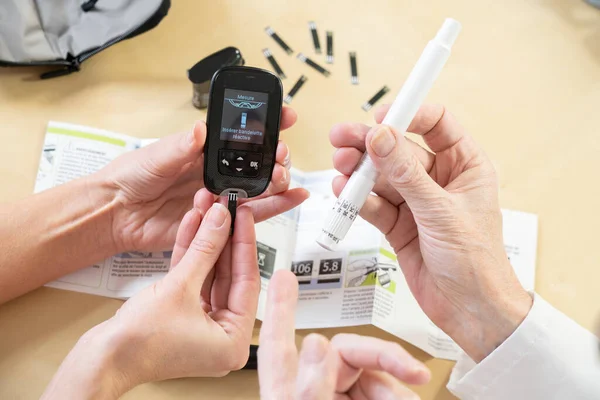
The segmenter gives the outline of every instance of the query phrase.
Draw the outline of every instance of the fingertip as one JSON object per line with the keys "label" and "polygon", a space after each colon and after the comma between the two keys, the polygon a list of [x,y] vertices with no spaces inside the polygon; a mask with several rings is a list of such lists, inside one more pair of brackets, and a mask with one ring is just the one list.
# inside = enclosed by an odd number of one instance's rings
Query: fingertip
{"label": "fingertip", "polygon": [[231,217],[230,213],[227,207],[219,202],[214,202],[204,217],[201,227],[206,227],[211,230],[216,231],[224,231],[229,229]]}
{"label": "fingertip", "polygon": [[251,244],[256,248],[256,234],[254,224],[255,224],[252,210],[249,206],[244,205],[237,207],[236,216],[234,223],[233,240],[234,243],[240,243]]}
{"label": "fingertip", "polygon": [[[235,230],[236,232],[242,230],[248,230],[249,228],[253,228],[250,230],[254,231],[254,216],[251,207],[243,205],[238,207],[236,211]],[[237,228],[239,224],[239,229]]]}
{"label": "fingertip", "polygon": [[309,191],[303,188],[297,188],[299,189],[298,192],[302,195],[300,196],[304,198],[303,199],[302,201],[304,201],[309,198],[311,194],[310,193]]}
{"label": "fingertip", "polygon": [[236,214],[236,218],[237,220],[237,216],[242,216],[242,218],[248,219],[254,222],[254,218],[252,210],[248,205],[242,205],[237,208]]}
{"label": "fingertip", "polygon": [[391,104],[385,104],[376,108],[374,112],[374,117],[377,124],[380,124],[383,120],[385,116],[388,112],[391,106]]}
{"label": "fingertip", "polygon": [[186,213],[182,219],[181,223],[180,224],[180,228],[183,227],[187,226],[191,223],[190,222],[195,220],[197,218],[202,216],[200,212],[197,208],[193,208],[186,212]]}
{"label": "fingertip", "polygon": [[341,166],[341,161],[340,159],[342,156],[341,148],[336,148],[333,154],[332,159],[332,163],[334,168],[339,171],[339,169]]}
{"label": "fingertip", "polygon": [[202,216],[201,212],[195,208],[188,210],[182,219],[178,229],[176,237],[175,244],[187,247],[195,235],[200,225],[201,220]]}
{"label": "fingertip", "polygon": [[300,355],[300,361],[303,362],[314,363],[318,363],[325,359],[326,354],[330,349],[330,344],[328,339],[321,335],[316,333],[311,333],[304,338],[302,343],[302,347]]}
{"label": "fingertip", "polygon": [[289,148],[286,143],[280,140],[278,143],[276,153],[276,162],[285,166],[287,160],[289,161],[290,156],[290,152]]}
{"label": "fingertip", "polygon": [[296,188],[288,190],[288,193],[292,192],[292,197],[297,204],[295,207],[296,207],[301,204],[308,199],[311,195],[309,191],[304,188]]}
{"label": "fingertip", "polygon": [[398,379],[411,384],[423,384],[428,383],[431,377],[431,373],[427,366],[415,358],[404,349],[399,346],[390,347],[389,342],[383,345],[389,348],[384,352],[380,354],[380,364],[383,370],[391,374]]}
{"label": "fingertip", "polygon": [[303,348],[305,344],[306,345],[313,347],[320,347],[327,346],[329,345],[329,341],[327,338],[320,334],[316,333],[311,333],[304,337],[303,342]]}
{"label": "fingertip", "polygon": [[336,148],[342,147],[346,145],[348,141],[347,137],[349,132],[352,132],[352,123],[342,122],[343,123],[338,123],[333,126],[330,130],[329,135],[330,143]]}
{"label": "fingertip", "polygon": [[201,150],[204,146],[206,138],[206,124],[203,120],[199,120],[194,123],[192,130],[188,136],[188,140],[190,144],[191,151],[197,151]]}
{"label": "fingertip", "polygon": [[291,300],[295,305],[298,295],[298,282],[296,276],[289,270],[277,270],[273,275],[270,281],[269,287],[269,291],[274,302],[288,302]]}
{"label": "fingertip", "polygon": [[272,181],[279,189],[276,193],[282,192],[286,189],[290,182],[291,178],[290,174],[287,168],[280,164],[275,164],[273,171],[272,177]]}
{"label": "fingertip", "polygon": [[291,107],[285,106],[282,108],[281,123],[281,130],[284,130],[289,128],[295,124],[297,120],[297,114]]}
{"label": "fingertip", "polygon": [[348,177],[344,175],[335,176],[332,182],[332,188],[333,192],[336,197],[340,195],[341,192],[345,186],[348,181],[349,177]]}
{"label": "fingertip", "polygon": [[361,337],[360,335],[352,333],[343,333],[343,332],[335,335],[331,340],[332,345],[334,348],[338,348],[346,342],[351,342],[356,339]]}
{"label": "fingertip", "polygon": [[335,123],[337,124],[333,125],[329,132],[329,135],[330,141],[333,145],[335,141],[336,142],[337,137],[344,128],[345,124],[347,123]]}
{"label": "fingertip", "polygon": [[194,196],[193,203],[193,207],[198,210],[203,214],[207,212],[207,211],[215,201],[215,195],[210,192],[205,188],[201,188]]}
{"label": "fingertip", "polygon": [[424,367],[415,372],[415,384],[419,384],[420,385],[429,383],[431,379],[431,370],[424,365],[422,366]]}
{"label": "fingertip", "polygon": [[335,169],[339,172],[345,175],[351,175],[363,157],[364,153],[358,149],[354,147],[341,147],[336,150],[333,157],[333,164]]}
{"label": "fingertip", "polygon": [[406,383],[416,385],[421,385],[426,384],[430,381],[431,377],[431,373],[429,369],[423,364],[422,365],[409,367],[408,368],[404,366],[398,369],[402,368],[402,372],[392,372],[392,375],[398,379]]}

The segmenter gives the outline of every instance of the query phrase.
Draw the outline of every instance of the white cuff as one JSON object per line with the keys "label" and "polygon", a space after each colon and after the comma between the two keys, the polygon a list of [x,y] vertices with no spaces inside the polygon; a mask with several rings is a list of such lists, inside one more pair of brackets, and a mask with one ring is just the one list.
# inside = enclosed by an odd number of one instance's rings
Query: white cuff
{"label": "white cuff", "polygon": [[481,362],[477,364],[465,354],[461,355],[451,375],[447,388],[461,399],[511,399],[600,399],[600,355],[597,338],[553,307],[538,295],[534,293],[534,303],[528,315],[515,332]]}

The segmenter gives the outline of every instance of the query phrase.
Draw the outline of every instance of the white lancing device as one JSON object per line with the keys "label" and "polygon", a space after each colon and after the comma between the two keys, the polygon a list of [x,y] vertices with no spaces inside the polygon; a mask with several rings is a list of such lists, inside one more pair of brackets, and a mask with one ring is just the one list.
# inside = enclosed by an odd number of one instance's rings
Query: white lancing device
{"label": "white lancing device", "polygon": [[[453,19],[447,18],[435,37],[428,43],[416,64],[401,89],[381,124],[393,127],[400,133],[404,133],[408,127],[442,69],[450,55],[452,47],[461,29],[461,24]],[[334,205],[317,239],[319,245],[328,250],[334,250],[345,237],[372,190],[379,175],[370,157],[365,153]]]}

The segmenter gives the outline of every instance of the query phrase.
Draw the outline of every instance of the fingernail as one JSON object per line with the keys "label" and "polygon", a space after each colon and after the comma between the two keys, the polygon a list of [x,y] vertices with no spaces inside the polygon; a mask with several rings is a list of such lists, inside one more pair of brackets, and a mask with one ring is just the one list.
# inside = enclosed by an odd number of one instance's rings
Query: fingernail
{"label": "fingernail", "polygon": [[287,183],[288,176],[288,172],[286,168],[284,168],[283,172],[283,176],[281,180],[282,185],[283,184]]}
{"label": "fingernail", "polygon": [[427,367],[427,366],[417,360],[413,360],[413,362],[408,366],[411,374],[414,376],[418,376],[420,380],[424,382],[429,380],[430,378],[430,371]]}
{"label": "fingernail", "polygon": [[429,376],[430,372],[428,368],[425,366],[421,364],[417,365],[414,365],[412,368],[413,373],[423,376],[423,377],[428,376]]}
{"label": "fingernail", "polygon": [[291,167],[291,157],[290,152],[288,147],[288,151],[284,159],[283,165],[288,169]]}
{"label": "fingernail", "polygon": [[228,211],[225,206],[219,203],[214,203],[211,207],[208,212],[205,219],[209,227],[218,228],[222,227],[225,221]]}
{"label": "fingernail", "polygon": [[195,133],[194,135],[195,125],[189,133],[188,132],[187,139],[189,144],[192,145],[194,144],[195,140]]}
{"label": "fingernail", "polygon": [[370,141],[370,145],[376,155],[380,157],[385,157],[391,153],[394,148],[396,144],[396,138],[387,126],[381,125],[375,128],[376,130],[372,136]]}
{"label": "fingernail", "polygon": [[302,360],[308,363],[316,364],[321,362],[325,358],[327,351],[327,339],[317,334],[311,334],[306,336],[303,342],[303,348],[302,346],[301,356]]}

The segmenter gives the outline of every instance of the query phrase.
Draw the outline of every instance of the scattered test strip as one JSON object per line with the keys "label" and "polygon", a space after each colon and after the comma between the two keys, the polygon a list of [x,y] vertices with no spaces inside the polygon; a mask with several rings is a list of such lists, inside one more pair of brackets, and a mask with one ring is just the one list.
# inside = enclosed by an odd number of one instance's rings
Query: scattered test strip
{"label": "scattered test strip", "polygon": [[330,75],[330,72],[316,63],[305,56],[301,53],[299,53],[297,57],[300,60],[313,68],[322,74],[327,77]]}
{"label": "scattered test strip", "polygon": [[331,31],[327,31],[326,34],[327,53],[326,58],[326,62],[330,64],[332,64],[334,59],[333,54],[333,32]]}
{"label": "scattered test strip", "polygon": [[288,54],[292,54],[293,50],[279,37],[271,27],[266,27],[265,29],[266,33],[274,39]]}
{"label": "scattered test strip", "polygon": [[386,86],[385,86],[380,90],[370,99],[362,105],[362,110],[366,111],[370,110],[374,104],[382,98],[389,90],[390,89]]}
{"label": "scattered test strip", "polygon": [[299,90],[303,85],[307,79],[303,74],[294,85],[288,94],[284,99],[284,101],[287,105],[291,102],[293,98]]}
{"label": "scattered test strip", "polygon": [[317,31],[315,22],[311,21],[310,20],[309,25],[310,30],[316,54],[321,54],[321,49],[319,37]]}
{"label": "scattered test strip", "polygon": [[349,55],[350,60],[351,78],[351,83],[355,85],[359,83],[358,77],[357,64],[356,56],[356,52],[350,52]]}
{"label": "scattered test strip", "polygon": [[263,49],[263,51],[264,55],[270,63],[273,68],[278,75],[281,79],[285,79],[286,77],[285,73],[283,71],[273,56],[271,52],[268,48]]}

